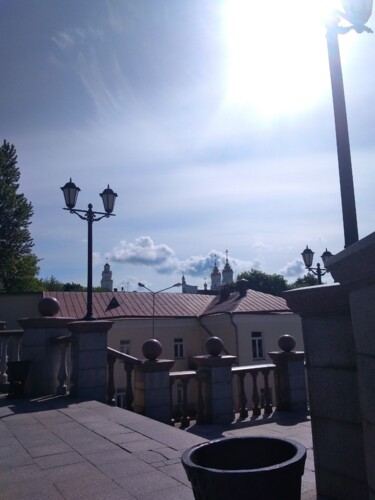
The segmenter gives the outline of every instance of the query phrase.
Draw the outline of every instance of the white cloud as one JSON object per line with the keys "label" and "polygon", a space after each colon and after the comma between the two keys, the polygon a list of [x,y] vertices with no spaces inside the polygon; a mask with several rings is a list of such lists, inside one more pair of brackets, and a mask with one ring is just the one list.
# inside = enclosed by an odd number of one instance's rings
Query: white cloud
{"label": "white cloud", "polygon": [[123,240],[114,248],[110,254],[111,259],[116,262],[125,262],[137,265],[141,265],[162,267],[175,260],[174,252],[167,244],[155,244],[149,236],[141,236],[133,242],[127,242]]}
{"label": "white cloud", "polygon": [[52,41],[62,50],[64,50],[72,48],[75,44],[74,36],[73,33],[63,32],[59,32],[56,36],[52,37]]}
{"label": "white cloud", "polygon": [[303,274],[305,274],[305,267],[303,261],[300,259],[295,259],[295,260],[286,264],[286,266],[279,270],[279,273],[286,277],[287,278],[296,278]]}
{"label": "white cloud", "polygon": [[[172,248],[165,243],[156,244],[150,236],[141,236],[133,242],[128,242],[124,239],[110,252],[108,256],[113,262],[152,267],[158,274],[172,274],[179,272],[191,277],[207,277],[211,274],[215,261],[221,270],[226,262],[226,253],[212,249],[206,256],[192,256],[185,259],[179,259]],[[234,272],[234,278],[240,272],[254,268],[260,268],[260,262],[256,260],[252,261],[247,261],[235,258],[229,258],[230,264]]]}

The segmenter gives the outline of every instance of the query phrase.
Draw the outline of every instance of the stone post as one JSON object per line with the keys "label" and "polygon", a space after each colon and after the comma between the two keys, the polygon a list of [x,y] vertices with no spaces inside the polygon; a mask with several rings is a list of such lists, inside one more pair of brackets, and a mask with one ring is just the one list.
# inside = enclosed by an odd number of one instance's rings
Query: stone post
{"label": "stone post", "polygon": [[375,374],[375,232],[349,247],[332,258],[329,264],[329,268],[332,275],[349,293],[352,326],[354,343],[355,359],[357,370],[359,401],[363,438],[358,445],[364,448],[368,485],[368,499],[375,499]]}
{"label": "stone post", "polygon": [[108,332],[113,325],[113,321],[101,320],[93,320],[91,321],[76,321],[69,323],[68,328],[72,335],[72,366],[71,387],[70,394],[81,399],[92,399],[106,403],[107,401],[108,376],[107,359],[107,336]]}
{"label": "stone post", "polygon": [[135,365],[135,387],[134,408],[136,412],[158,421],[169,424],[171,421],[171,405],[169,372],[175,362],[171,360],[156,359],[162,354],[162,345],[157,339],[150,339],[143,344],[142,351],[146,359],[139,364]]}
{"label": "stone post", "polygon": [[357,371],[349,297],[348,293],[340,284],[333,284],[296,289],[286,292],[284,295],[291,310],[301,315],[305,353],[315,466],[317,493],[324,497],[343,500],[368,500],[367,481],[360,410]]}
{"label": "stone post", "polygon": [[58,374],[60,367],[61,358],[59,346],[52,342],[55,338],[68,334],[67,325],[74,319],[70,318],[55,317],[59,311],[60,307],[57,300],[53,298],[43,298],[37,307],[42,317],[27,318],[19,319],[18,322],[24,331],[23,336],[21,353],[20,357],[21,361],[29,361],[29,367],[28,374],[26,379],[24,392],[26,396],[40,396],[56,394],[59,383],[58,378]]}
{"label": "stone post", "polygon": [[231,367],[236,362],[236,356],[227,355],[221,356],[220,354],[223,349],[223,343],[221,339],[217,337],[211,337],[207,340],[205,345],[208,355],[194,356],[193,359],[198,368],[197,375],[205,380],[204,403],[204,419],[207,423],[218,424],[227,424],[232,422],[234,417],[233,388]]}
{"label": "stone post", "polygon": [[282,351],[277,351],[269,352],[268,354],[276,366],[274,373],[275,377],[276,405],[276,409],[280,411],[307,411],[307,392],[305,370],[304,361],[305,355],[303,351],[293,351],[296,344],[295,339],[289,335],[282,335],[277,343]]}

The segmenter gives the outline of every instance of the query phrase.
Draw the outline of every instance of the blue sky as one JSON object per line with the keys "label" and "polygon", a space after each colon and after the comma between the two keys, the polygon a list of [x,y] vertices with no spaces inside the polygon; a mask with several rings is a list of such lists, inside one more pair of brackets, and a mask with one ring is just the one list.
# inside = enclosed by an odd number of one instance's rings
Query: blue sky
{"label": "blue sky", "polygon": [[[111,265],[115,287],[134,290],[140,280],[156,290],[180,281],[183,272],[188,283],[203,286],[204,278],[209,278],[215,253],[222,264],[226,248],[235,274],[253,267],[269,273],[283,273],[290,282],[305,273],[300,254],[307,244],[319,255],[327,248],[336,254],[344,245],[331,91],[324,28],[317,2],[291,0],[262,2],[245,0],[0,0],[0,47],[2,66],[0,81],[0,135],[16,146],[21,174],[21,189],[35,208],[31,229],[40,263],[40,277],[54,276],[61,281],[86,283],[87,225],[63,209],[62,186],[71,178],[81,189],[77,207],[103,210],[99,193],[109,184],[118,194],[114,216],[94,224],[94,284],[98,285],[106,258]],[[373,110],[375,90],[375,35],[350,33],[340,38],[360,238],[372,232],[375,209],[375,114]],[[373,18],[367,24],[374,29]]]}

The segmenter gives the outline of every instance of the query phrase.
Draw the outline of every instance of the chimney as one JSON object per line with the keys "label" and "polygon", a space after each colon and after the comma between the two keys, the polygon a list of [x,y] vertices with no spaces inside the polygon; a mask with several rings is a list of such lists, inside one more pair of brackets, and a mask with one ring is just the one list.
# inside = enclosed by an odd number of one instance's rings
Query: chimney
{"label": "chimney", "polygon": [[240,297],[245,297],[248,287],[248,280],[244,279],[237,280],[236,285],[237,285],[237,289],[239,293]]}

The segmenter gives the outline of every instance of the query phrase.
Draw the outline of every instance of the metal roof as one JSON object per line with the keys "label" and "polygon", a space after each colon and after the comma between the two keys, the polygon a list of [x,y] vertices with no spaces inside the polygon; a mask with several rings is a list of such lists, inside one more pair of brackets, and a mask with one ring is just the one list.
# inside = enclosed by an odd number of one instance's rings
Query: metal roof
{"label": "metal roof", "polygon": [[223,299],[220,295],[216,296],[214,300],[206,309],[204,313],[206,315],[225,313],[238,313],[257,314],[280,313],[291,312],[286,303],[284,298],[275,296],[252,290],[247,290],[246,296],[242,296],[238,293],[231,293],[227,299]]}
{"label": "metal roof", "polygon": [[[291,312],[283,298],[251,290],[247,290],[246,296],[242,297],[237,293],[230,294],[228,298],[224,299],[219,295],[215,295],[172,293],[155,293],[154,313],[156,317],[172,318],[177,317],[198,317],[207,315],[235,313],[260,314],[280,313]],[[153,295],[149,292],[93,292],[93,314],[99,319],[134,318],[148,318],[152,316],[153,302]],[[60,302],[60,316],[64,317],[83,318],[86,313],[86,292],[43,292],[43,297],[54,297]]]}
{"label": "metal roof", "polygon": [[[122,318],[120,317],[133,318],[147,318],[152,316],[153,302],[152,294],[149,292],[93,292],[93,313],[96,318],[101,319]],[[195,317],[200,316],[215,297],[195,294],[169,293],[157,293],[155,296],[155,317]],[[43,297],[55,297],[58,301],[60,305],[60,316],[65,317],[81,318],[85,316],[86,312],[86,292],[52,292],[43,292]]]}

